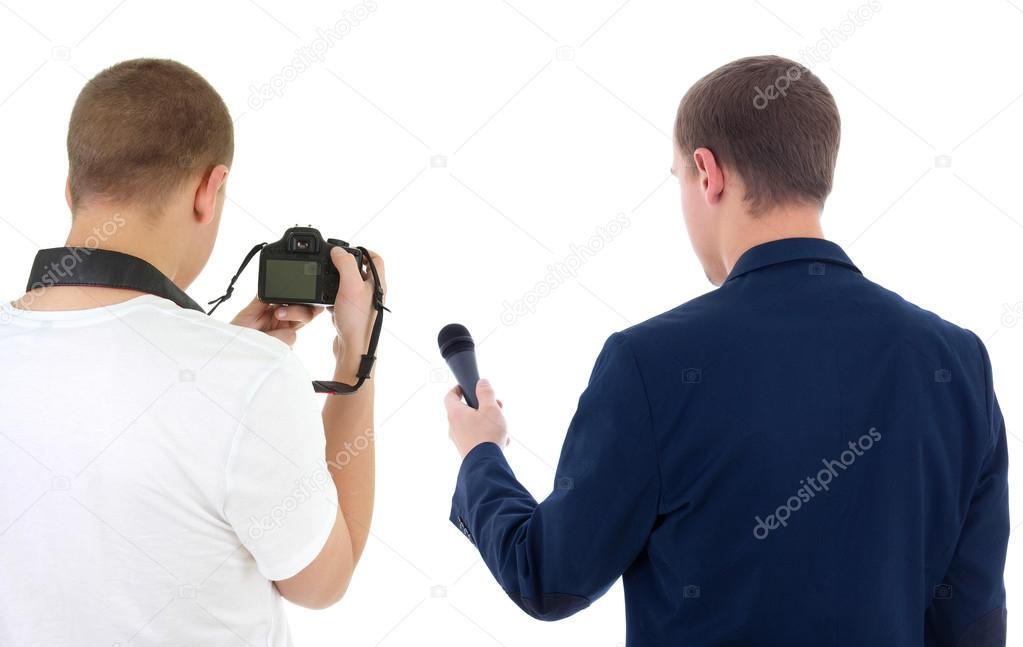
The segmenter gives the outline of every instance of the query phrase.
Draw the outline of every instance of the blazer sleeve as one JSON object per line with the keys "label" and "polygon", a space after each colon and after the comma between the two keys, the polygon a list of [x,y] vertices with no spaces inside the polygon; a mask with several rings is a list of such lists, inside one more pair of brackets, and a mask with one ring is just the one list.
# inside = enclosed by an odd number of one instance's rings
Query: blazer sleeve
{"label": "blazer sleeve", "polygon": [[649,403],[639,368],[624,333],[616,333],[606,342],[572,419],[556,472],[553,491],[539,504],[517,480],[502,452],[493,442],[479,445],[466,456],[460,469],[451,510],[451,521],[476,545],[489,569],[510,598],[529,615],[542,620],[556,620],[572,615],[606,592],[643,550],[658,514],[660,477]]}
{"label": "blazer sleeve", "polygon": [[942,582],[935,586],[926,614],[926,644],[930,647],[1002,647],[1006,644],[1007,624],[1006,599],[1003,577],[1010,528],[1008,498],[1008,464],[1006,427],[992,385],[990,359],[978,338],[986,376],[986,390],[987,416],[990,423],[988,448],[974,488],[969,507],[952,559]]}

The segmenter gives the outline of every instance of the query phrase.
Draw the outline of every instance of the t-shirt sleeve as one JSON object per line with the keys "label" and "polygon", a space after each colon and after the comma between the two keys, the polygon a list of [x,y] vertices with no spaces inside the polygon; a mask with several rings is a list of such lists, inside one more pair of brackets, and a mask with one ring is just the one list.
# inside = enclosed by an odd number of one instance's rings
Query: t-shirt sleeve
{"label": "t-shirt sleeve", "polygon": [[292,577],[313,561],[325,544],[335,523],[338,506],[337,493],[325,461],[325,438],[320,411],[307,372],[294,354],[289,351],[281,363],[256,389],[239,423],[226,469],[225,516],[265,577],[275,581]]}

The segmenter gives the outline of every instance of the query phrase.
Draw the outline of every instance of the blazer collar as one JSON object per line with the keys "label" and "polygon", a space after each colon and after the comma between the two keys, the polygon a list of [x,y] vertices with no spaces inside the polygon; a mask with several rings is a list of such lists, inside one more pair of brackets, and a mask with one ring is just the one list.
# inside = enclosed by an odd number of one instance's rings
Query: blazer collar
{"label": "blazer collar", "polygon": [[744,252],[737,261],[726,279],[726,282],[744,274],[758,270],[768,266],[791,261],[802,260],[816,261],[844,266],[862,274],[842,249],[833,242],[817,238],[786,238],[757,245]]}

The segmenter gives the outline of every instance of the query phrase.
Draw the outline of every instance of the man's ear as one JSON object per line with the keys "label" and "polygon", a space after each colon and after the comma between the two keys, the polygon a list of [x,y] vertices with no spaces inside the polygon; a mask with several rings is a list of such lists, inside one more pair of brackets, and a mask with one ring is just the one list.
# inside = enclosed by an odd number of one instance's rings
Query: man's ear
{"label": "man's ear", "polygon": [[194,213],[197,220],[201,223],[211,222],[215,217],[219,196],[226,182],[229,170],[226,165],[217,165],[211,169],[198,185],[194,201]]}
{"label": "man's ear", "polygon": [[698,174],[702,193],[707,204],[713,205],[719,202],[724,189],[724,178],[723,171],[711,150],[706,148],[697,148],[692,154],[694,166]]}
{"label": "man's ear", "polygon": [[71,192],[71,184],[70,175],[68,175],[66,182],[65,191],[65,195],[67,204],[69,209],[73,209],[73,204]]}

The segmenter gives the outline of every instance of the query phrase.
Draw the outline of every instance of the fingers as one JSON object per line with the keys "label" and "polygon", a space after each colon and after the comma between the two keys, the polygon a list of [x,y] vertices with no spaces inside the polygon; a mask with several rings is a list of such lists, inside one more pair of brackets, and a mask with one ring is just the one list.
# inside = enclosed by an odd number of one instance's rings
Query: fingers
{"label": "fingers", "polygon": [[343,280],[346,275],[352,276],[353,274],[361,279],[361,273],[356,257],[338,246],[331,249],[331,259],[335,267],[341,275]]}
{"label": "fingers", "polygon": [[265,322],[268,306],[262,302],[258,298],[254,298],[251,302],[242,309],[233,319],[231,323],[242,326],[251,328],[260,329]]}
{"label": "fingers", "polygon": [[362,303],[366,299],[360,298],[360,294],[366,289],[366,285],[355,257],[339,247],[334,247],[331,251],[331,259],[340,274],[340,284],[334,307],[349,307],[353,305],[361,309],[369,308],[369,303]]}
{"label": "fingers", "polygon": [[266,309],[266,305],[256,297],[251,300],[239,313],[239,316],[248,315],[257,315]]}
{"label": "fingers", "polygon": [[340,247],[332,247],[330,255],[335,268],[342,274],[347,271],[357,270],[357,264],[353,256]]}
{"label": "fingers", "polygon": [[450,417],[457,409],[459,407],[465,406],[462,401],[462,393],[460,387],[456,386],[447,392],[444,398],[444,403],[449,416]]}
{"label": "fingers", "polygon": [[274,307],[255,298],[232,320],[233,324],[264,332],[276,338],[293,347],[297,339],[296,331],[311,321],[325,309],[320,306],[292,305]]}
{"label": "fingers", "polygon": [[487,379],[483,378],[478,381],[476,388],[476,393],[478,402],[481,410],[485,407],[498,407],[496,395],[494,390],[490,383]]}
{"label": "fingers", "polygon": [[303,325],[310,322],[323,311],[323,308],[318,306],[292,305],[282,306],[275,309],[274,316],[278,321],[295,323]]}
{"label": "fingers", "polygon": [[[481,409],[484,405],[495,406],[500,409],[503,409],[503,402],[495,397],[493,389],[488,380],[482,379],[477,383],[477,396]],[[456,385],[446,393],[444,400],[446,406],[450,413],[454,407],[467,406],[463,402],[463,393],[461,387]],[[485,396],[485,393],[490,394]]]}

